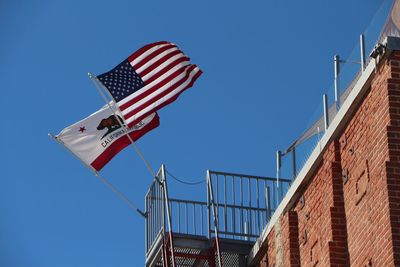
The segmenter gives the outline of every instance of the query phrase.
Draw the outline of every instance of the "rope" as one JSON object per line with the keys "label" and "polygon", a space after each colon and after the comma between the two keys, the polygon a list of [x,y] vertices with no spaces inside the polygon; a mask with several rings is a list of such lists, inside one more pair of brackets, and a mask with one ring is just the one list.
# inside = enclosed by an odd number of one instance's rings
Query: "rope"
{"label": "rope", "polygon": [[205,182],[207,180],[203,179],[198,181],[192,182],[188,182],[178,178],[172,174],[167,170],[166,169],[166,173],[170,176],[175,180],[183,184],[190,185],[197,185]]}

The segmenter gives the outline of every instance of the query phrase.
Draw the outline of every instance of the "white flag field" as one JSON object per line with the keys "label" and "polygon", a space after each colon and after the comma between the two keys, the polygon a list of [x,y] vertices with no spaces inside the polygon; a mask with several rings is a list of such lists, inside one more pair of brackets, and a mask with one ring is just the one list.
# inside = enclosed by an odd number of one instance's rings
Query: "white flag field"
{"label": "white flag field", "polygon": [[[62,130],[55,138],[80,159],[82,162],[96,171],[100,171],[115,155],[131,143],[126,133],[125,127],[121,127],[122,115],[117,111],[117,107],[111,101],[110,104],[106,105],[98,111],[92,114],[86,118]],[[157,113],[152,113],[128,130],[128,132],[132,140],[135,141],[145,134],[159,125],[159,118]],[[116,111],[114,115],[113,110]]]}

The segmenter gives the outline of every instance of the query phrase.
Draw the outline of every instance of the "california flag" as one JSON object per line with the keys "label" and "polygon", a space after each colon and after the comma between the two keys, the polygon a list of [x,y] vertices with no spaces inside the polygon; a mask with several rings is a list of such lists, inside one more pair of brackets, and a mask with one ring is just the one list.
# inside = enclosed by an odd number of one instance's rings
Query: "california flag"
{"label": "california flag", "polygon": [[[122,117],[118,111],[114,113],[112,112],[118,109],[110,102],[110,106],[106,105],[98,111],[86,118],[64,129],[56,136],[57,140],[64,144],[67,148],[86,164],[89,165],[97,171],[101,170],[115,155],[131,143],[125,132],[124,127],[121,127]],[[159,125],[159,118],[157,113],[153,113],[128,130],[130,137],[135,141],[145,134]]]}

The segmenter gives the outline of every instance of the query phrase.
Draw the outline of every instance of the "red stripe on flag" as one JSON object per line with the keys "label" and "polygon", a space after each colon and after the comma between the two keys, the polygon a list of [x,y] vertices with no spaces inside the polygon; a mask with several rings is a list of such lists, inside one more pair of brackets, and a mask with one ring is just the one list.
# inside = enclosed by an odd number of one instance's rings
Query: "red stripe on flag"
{"label": "red stripe on flag", "polygon": [[[167,79],[162,81],[162,83],[166,84],[171,80],[176,77],[180,75],[178,74],[186,73],[185,76],[162,92],[161,92],[157,94],[152,98],[148,100],[133,110],[126,114],[123,114],[124,118],[127,119],[131,117],[151,104],[165,96],[177,88],[181,85],[186,81],[187,81],[189,77],[191,72],[196,68],[196,65],[190,65],[183,68],[182,68],[175,72]],[[134,102],[134,103],[141,100],[142,99],[146,97],[144,96],[150,94],[148,91],[143,94],[139,95]],[[157,85],[157,88],[152,88],[153,92],[160,88]],[[175,77],[171,77],[171,76],[175,76]],[[123,109],[120,110],[123,111]]]}
{"label": "red stripe on flag", "polygon": [[128,57],[128,61],[131,62],[136,58],[138,57],[149,49],[150,49],[155,46],[165,44],[170,44],[170,42],[162,41],[154,43],[150,44],[149,44],[141,48]]}
{"label": "red stripe on flag", "polygon": [[148,67],[144,70],[140,72],[136,72],[142,77],[143,80],[143,77],[158,67],[162,64],[166,62],[171,58],[176,55],[181,54],[182,54],[182,52],[178,50],[172,51],[174,52],[169,53],[153,63],[153,64]]}
{"label": "red stripe on flag", "polygon": [[145,81],[144,80],[145,84],[149,84],[149,85],[157,79],[163,75],[171,69],[181,63],[186,61],[190,61],[190,58],[186,57],[181,57],[183,58],[179,58],[173,61],[168,65],[163,68],[163,69],[159,71],[154,75]]}
{"label": "red stripe on flag", "polygon": [[180,92],[173,97],[169,99],[162,103],[158,106],[142,115],[135,120],[128,124],[128,127],[132,127],[142,120],[146,117],[153,112],[154,112],[175,101],[179,96],[182,93],[189,88],[193,86],[194,82],[198,79],[203,72],[200,69],[193,77],[190,83]]}
{"label": "red stripe on flag", "polygon": [[[101,154],[90,164],[96,171],[100,171],[113,157],[126,147],[131,144],[129,139],[126,134],[115,141]],[[130,136],[134,142],[145,134],[159,126],[160,123],[158,114],[156,114],[154,118],[146,125],[141,129],[130,133]]]}
{"label": "red stripe on flag", "polygon": [[[171,44],[166,46],[165,46],[158,49],[154,51],[141,60],[132,67],[135,69],[135,71],[144,65],[155,57],[167,50],[173,48],[177,46]],[[179,51],[179,50],[180,49],[176,50]]]}
{"label": "red stripe on flag", "polygon": [[187,65],[177,70],[160,82],[154,85],[142,93],[133,98],[124,104],[120,106],[120,110],[122,111],[128,108],[135,103],[139,101],[152,93],[156,91],[178,76],[188,70],[186,68],[194,65]]}

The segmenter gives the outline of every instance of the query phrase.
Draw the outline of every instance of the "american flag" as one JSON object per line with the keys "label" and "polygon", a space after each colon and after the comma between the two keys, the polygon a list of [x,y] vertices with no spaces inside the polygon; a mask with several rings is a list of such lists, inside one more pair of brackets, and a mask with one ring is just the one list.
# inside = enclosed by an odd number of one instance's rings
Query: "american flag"
{"label": "american flag", "polygon": [[202,73],[198,66],[189,63],[190,59],[173,43],[163,41],[146,45],[135,52],[120,64],[110,71],[102,74],[97,77],[109,91],[120,109],[128,128],[133,126],[142,119],[151,113],[174,101],[185,90],[192,86],[196,80]]}

